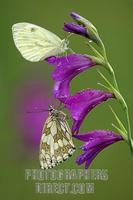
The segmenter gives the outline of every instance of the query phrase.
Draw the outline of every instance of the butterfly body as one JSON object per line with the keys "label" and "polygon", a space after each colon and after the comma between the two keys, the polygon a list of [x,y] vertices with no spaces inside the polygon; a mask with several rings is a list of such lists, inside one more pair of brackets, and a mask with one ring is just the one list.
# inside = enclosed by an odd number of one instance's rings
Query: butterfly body
{"label": "butterfly body", "polygon": [[56,35],[48,30],[36,25],[29,23],[24,22],[22,23],[18,23],[13,25],[12,28],[13,37],[15,45],[20,52],[23,57],[27,60],[33,62],[37,62],[45,59],[49,57],[58,55],[64,53],[68,48],[68,40],[64,39],[62,40]]}
{"label": "butterfly body", "polygon": [[65,160],[70,156],[72,155],[75,150],[74,144],[73,144],[72,140],[72,136],[71,131],[68,124],[66,120],[66,114],[61,111],[57,110],[52,107],[50,107],[49,112],[49,116],[46,121],[43,129],[42,134],[40,145],[40,154],[39,152],[40,165],[42,169],[46,169],[54,167]]}

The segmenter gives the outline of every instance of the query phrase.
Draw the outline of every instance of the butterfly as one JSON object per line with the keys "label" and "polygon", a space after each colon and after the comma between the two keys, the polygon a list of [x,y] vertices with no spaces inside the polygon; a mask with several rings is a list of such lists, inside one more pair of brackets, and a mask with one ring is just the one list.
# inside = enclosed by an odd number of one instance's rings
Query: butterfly
{"label": "butterfly", "polygon": [[67,50],[69,49],[68,46],[69,41],[66,39],[61,40],[58,36],[51,32],[39,26],[29,23],[17,23],[12,26],[12,31],[14,42],[16,47],[20,52],[23,57],[27,60],[33,62],[37,62],[45,59],[51,56],[55,56],[63,53]]}
{"label": "butterfly", "polygon": [[68,159],[68,158],[70,155],[71,157],[75,150],[75,147],[72,140],[72,134],[66,119],[66,114],[60,110],[55,109],[51,106],[49,106],[49,115],[44,125],[40,142],[40,148],[39,157],[41,169],[47,169],[52,168],[59,164]]}

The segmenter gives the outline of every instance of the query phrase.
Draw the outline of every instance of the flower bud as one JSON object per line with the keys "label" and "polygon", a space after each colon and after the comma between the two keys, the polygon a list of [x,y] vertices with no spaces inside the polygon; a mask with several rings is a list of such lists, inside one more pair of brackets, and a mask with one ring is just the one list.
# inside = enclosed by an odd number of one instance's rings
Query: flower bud
{"label": "flower bud", "polygon": [[79,24],[82,24],[84,26],[90,26],[96,33],[97,31],[97,30],[93,24],[88,20],[84,18],[78,14],[74,12],[73,12],[70,14],[73,19]]}
{"label": "flower bud", "polygon": [[78,25],[74,23],[64,23],[64,29],[65,31],[73,33],[84,36],[85,37],[89,37],[87,30],[82,26]]}
{"label": "flower bud", "polygon": [[94,42],[98,45],[101,46],[101,40],[98,34],[98,32],[95,26],[88,20],[74,12],[73,12],[70,14],[73,19],[83,28],[83,26],[86,32],[87,32],[88,38]]}

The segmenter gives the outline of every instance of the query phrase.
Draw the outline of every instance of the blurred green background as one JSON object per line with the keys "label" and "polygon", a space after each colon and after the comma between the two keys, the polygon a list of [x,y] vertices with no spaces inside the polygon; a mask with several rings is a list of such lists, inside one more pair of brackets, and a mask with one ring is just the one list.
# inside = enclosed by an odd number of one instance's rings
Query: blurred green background
{"label": "blurred green background", "polygon": [[[24,169],[30,169],[39,168],[38,161],[38,146],[31,141],[27,134],[30,128],[25,122],[21,121],[26,113],[26,109],[28,109],[28,105],[25,106],[25,98],[40,95],[44,106],[55,103],[52,97],[52,92],[53,82],[50,77],[53,67],[50,66],[43,62],[35,63],[31,63],[23,59],[15,47],[12,38],[11,27],[14,23],[21,22],[30,22],[46,28],[63,38],[67,35],[62,29],[64,22],[72,21],[69,16],[70,11],[74,11],[82,15],[92,21],[98,29],[101,36],[104,41],[110,61],[114,66],[120,88],[125,97],[129,106],[132,130],[133,96],[132,82],[133,66],[132,62],[133,42],[133,1],[129,0],[114,0],[110,1],[106,0],[96,1],[84,0],[80,1],[56,0],[58,1],[42,0],[35,1],[31,0],[25,0],[21,1],[14,0],[10,1],[1,1],[0,21],[1,25],[0,36],[0,67],[1,71],[0,75],[1,99],[1,134],[0,143],[1,151],[0,192],[1,199],[20,199],[36,199],[40,200],[48,198],[51,200],[72,198],[81,199],[101,199],[106,200],[119,199],[124,200],[133,198],[132,190],[133,180],[133,159],[127,145],[123,142],[117,143],[109,147],[99,154],[92,164],[90,168],[104,168],[109,170],[109,180],[106,182],[96,182],[95,189],[95,193],[90,195],[58,195],[36,194],[34,188],[34,181],[26,182],[24,176]],[[110,101],[96,108],[89,115],[82,126],[81,131],[93,130],[97,128],[102,129],[111,129],[111,122],[115,122],[113,116],[108,107],[110,103],[117,110],[121,119],[124,119],[122,110],[117,103]],[[75,78],[72,83],[71,88],[73,93],[84,88],[93,87],[99,88],[96,83],[101,81],[95,67]],[[89,53],[83,39],[75,36],[70,39],[70,45],[75,52],[80,53]],[[76,154],[80,154],[80,149],[73,156],[73,157],[56,169],[71,168],[84,168],[75,165]],[[43,121],[40,121],[39,127],[43,127]],[[34,117],[35,121],[39,119],[39,115]],[[34,133],[39,135],[41,132],[33,131]],[[45,120],[47,114],[43,114]],[[32,103],[33,107],[38,105]],[[34,130],[34,123],[31,130]],[[37,88],[41,88],[39,92]],[[79,142],[75,143],[79,146]]]}

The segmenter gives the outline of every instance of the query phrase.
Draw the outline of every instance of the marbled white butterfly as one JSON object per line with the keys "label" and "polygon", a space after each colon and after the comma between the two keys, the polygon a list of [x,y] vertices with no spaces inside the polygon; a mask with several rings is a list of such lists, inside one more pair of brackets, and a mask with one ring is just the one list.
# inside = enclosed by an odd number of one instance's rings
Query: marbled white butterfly
{"label": "marbled white butterfly", "polygon": [[44,125],[41,138],[40,145],[40,150],[39,157],[41,169],[46,169],[54,167],[60,163],[61,163],[67,159],[68,157],[72,155],[75,150],[75,148],[72,139],[72,134],[68,124],[66,120],[66,114],[60,110],[55,109],[51,106],[49,106],[49,115]]}

